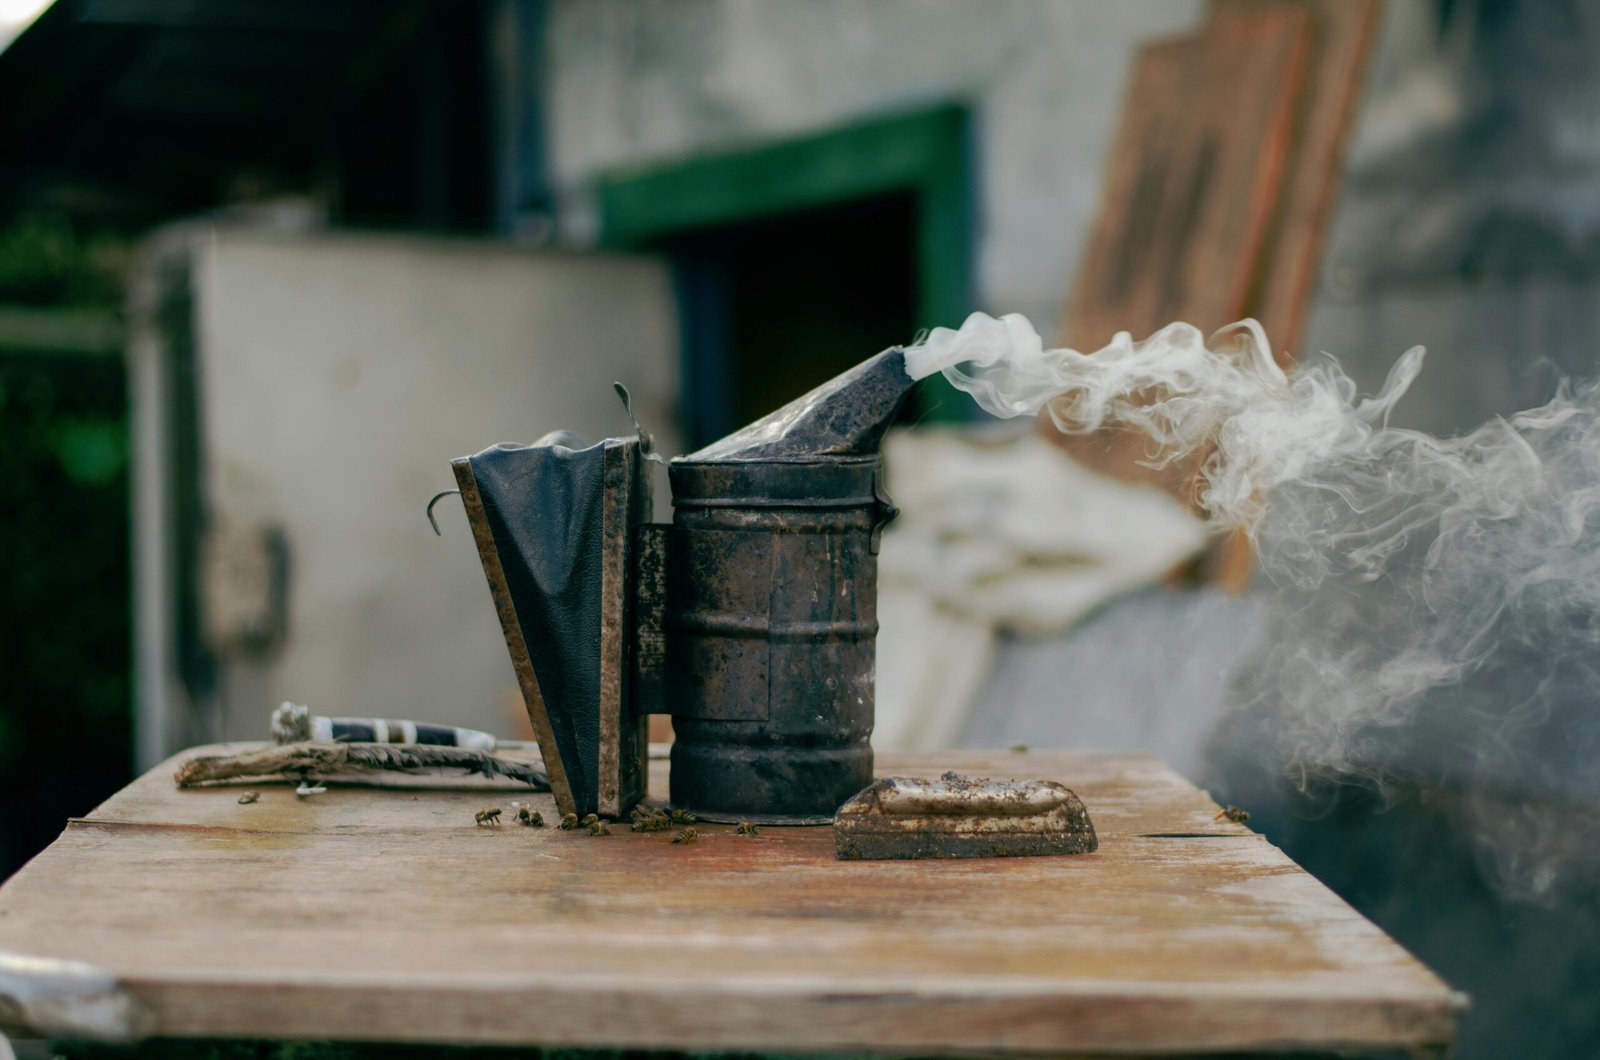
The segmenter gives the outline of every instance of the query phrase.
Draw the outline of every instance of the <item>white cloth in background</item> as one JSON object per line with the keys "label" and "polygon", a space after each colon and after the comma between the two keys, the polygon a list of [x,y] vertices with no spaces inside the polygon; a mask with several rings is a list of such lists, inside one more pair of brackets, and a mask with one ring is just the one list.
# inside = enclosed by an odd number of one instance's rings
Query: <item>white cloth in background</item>
{"label": "white cloth in background", "polygon": [[967,729],[975,702],[989,677],[999,631],[1046,634],[1067,629],[1098,606],[1156,580],[1205,547],[1205,526],[1168,494],[1153,487],[1134,485],[1088,470],[1033,433],[997,438],[964,427],[895,432],[884,443],[888,491],[902,512],[885,533],[880,556],[875,746],[922,749],[953,745]]}
{"label": "white cloth in background", "polygon": [[1231,682],[1257,646],[1269,617],[1260,599],[1207,588],[1174,591],[1152,586],[1119,598],[1096,611],[1071,631],[1043,637],[999,635],[989,677],[978,694],[968,727],[958,738],[957,746],[1004,747],[1020,741],[1035,747],[1117,751],[1135,749],[1151,752],[1194,782],[1206,783],[1206,756],[1214,728],[1229,706]]}

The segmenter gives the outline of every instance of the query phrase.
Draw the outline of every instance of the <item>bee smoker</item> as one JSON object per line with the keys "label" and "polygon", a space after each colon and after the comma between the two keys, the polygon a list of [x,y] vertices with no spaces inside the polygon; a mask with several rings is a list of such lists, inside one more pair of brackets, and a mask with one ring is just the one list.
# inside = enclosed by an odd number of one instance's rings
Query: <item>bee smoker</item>
{"label": "bee smoker", "polygon": [[649,441],[645,435],[588,445],[564,431],[527,446],[499,445],[452,463],[513,663],[558,805],[563,813],[622,815],[646,794],[647,714],[672,715],[671,801],[704,814],[778,823],[828,820],[842,803],[871,782],[878,538],[895,509],[883,493],[879,442],[911,388],[901,349],[891,348],[717,443],[668,463],[674,518],[670,525],[650,523]]}

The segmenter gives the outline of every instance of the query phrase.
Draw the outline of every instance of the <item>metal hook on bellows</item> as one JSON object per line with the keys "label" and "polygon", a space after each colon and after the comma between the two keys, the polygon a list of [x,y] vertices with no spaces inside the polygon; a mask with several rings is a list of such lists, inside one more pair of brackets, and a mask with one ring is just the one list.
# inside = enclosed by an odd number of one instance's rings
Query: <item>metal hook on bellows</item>
{"label": "metal hook on bellows", "polygon": [[641,452],[647,460],[665,465],[666,459],[654,451],[654,437],[641,426],[633,410],[630,392],[622,382],[618,381],[613,383],[613,389],[620,399],[641,443]]}
{"label": "metal hook on bellows", "polygon": [[426,506],[425,513],[430,525],[437,536],[443,535],[433,513],[434,505],[442,498],[451,494],[459,496],[462,492],[458,487],[441,491],[433,496]]}

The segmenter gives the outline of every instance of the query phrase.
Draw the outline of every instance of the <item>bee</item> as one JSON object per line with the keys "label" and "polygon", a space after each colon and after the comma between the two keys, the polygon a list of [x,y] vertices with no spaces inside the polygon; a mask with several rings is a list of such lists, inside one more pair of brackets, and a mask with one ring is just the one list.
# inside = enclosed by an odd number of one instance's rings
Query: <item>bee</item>
{"label": "bee", "polygon": [[696,829],[692,827],[687,827],[677,832],[672,839],[672,843],[677,844],[683,844],[695,842],[698,838],[698,833]]}
{"label": "bee", "polygon": [[591,826],[599,821],[598,815],[592,813],[584,816],[579,823],[586,828]]}
{"label": "bee", "polygon": [[667,815],[646,814],[635,819],[630,826],[631,830],[637,832],[658,832],[670,830],[672,823]]}
{"label": "bee", "polygon": [[517,818],[524,826],[533,827],[541,827],[545,824],[542,813],[531,809],[526,806],[518,810]]}
{"label": "bee", "polygon": [[759,834],[759,830],[757,825],[749,821],[740,821],[735,830],[735,834],[746,836],[755,836]]}
{"label": "bee", "polygon": [[672,808],[670,811],[670,820],[675,823],[690,824],[697,822],[697,817],[691,812],[685,809],[679,808]]}
{"label": "bee", "polygon": [[1223,809],[1215,816],[1213,820],[1221,820],[1225,819],[1236,824],[1244,824],[1251,816],[1249,812],[1230,804]]}
{"label": "bee", "polygon": [[247,791],[238,797],[237,802],[242,805],[246,805],[254,803],[259,800],[259,794],[254,791]]}
{"label": "bee", "polygon": [[502,810],[498,807],[489,807],[478,810],[474,815],[475,823],[480,827],[485,825],[498,826]]}
{"label": "bee", "polygon": [[590,836],[601,836],[610,835],[611,832],[606,822],[597,819],[587,826],[587,831]]}
{"label": "bee", "polygon": [[559,828],[563,830],[571,830],[577,827],[579,823],[576,813],[566,813],[560,820]]}
{"label": "bee", "polygon": [[1009,750],[1014,753],[1025,753],[1029,751],[1029,745],[1022,742],[1011,744]]}

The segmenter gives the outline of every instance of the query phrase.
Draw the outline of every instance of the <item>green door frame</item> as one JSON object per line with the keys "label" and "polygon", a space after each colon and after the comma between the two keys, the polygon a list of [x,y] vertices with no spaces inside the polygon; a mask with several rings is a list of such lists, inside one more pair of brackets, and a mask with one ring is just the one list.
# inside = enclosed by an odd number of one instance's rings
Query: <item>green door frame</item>
{"label": "green door frame", "polygon": [[[611,249],[638,250],[687,231],[893,192],[913,191],[917,204],[917,314],[921,327],[957,326],[971,309],[972,240],[970,114],[963,104],[944,104],[922,111],[872,120],[797,139],[608,175],[597,185],[602,245]],[[925,391],[918,400],[926,419],[966,419],[966,405]]]}

